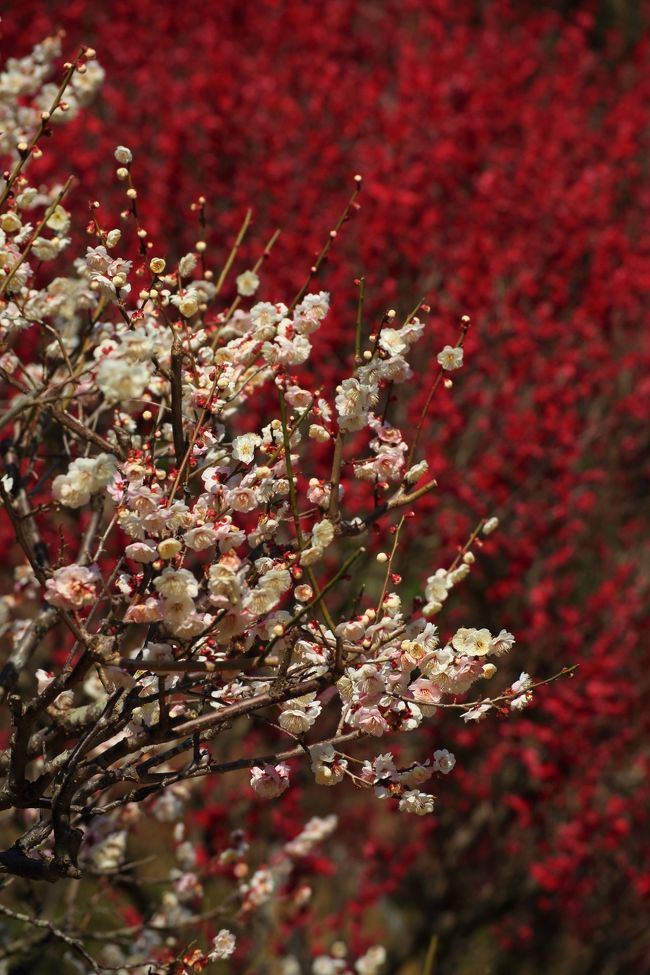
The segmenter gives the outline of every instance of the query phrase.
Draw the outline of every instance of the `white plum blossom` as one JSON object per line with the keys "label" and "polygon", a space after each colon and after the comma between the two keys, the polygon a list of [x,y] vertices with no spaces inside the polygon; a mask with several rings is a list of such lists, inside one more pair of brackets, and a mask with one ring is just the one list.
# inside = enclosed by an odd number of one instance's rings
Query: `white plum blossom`
{"label": "white plum blossom", "polygon": [[349,720],[351,725],[364,733],[376,737],[380,737],[388,731],[389,727],[385,718],[378,707],[368,707],[362,706],[353,712]]}
{"label": "white plum blossom", "polygon": [[315,695],[308,695],[307,697],[294,699],[284,704],[278,720],[280,727],[294,735],[302,735],[311,728],[321,712],[321,703],[314,700]]}
{"label": "white plum blossom", "polygon": [[316,784],[327,786],[333,786],[341,782],[344,777],[348,764],[347,760],[337,756],[332,743],[319,743],[309,747],[312,770]]}
{"label": "white plum blossom", "polygon": [[108,874],[115,873],[124,862],[128,835],[126,830],[119,830],[109,835],[92,846],[85,854],[85,858],[95,871],[101,874]]}
{"label": "white plum blossom", "polygon": [[124,146],[120,145],[115,149],[114,156],[116,161],[123,165],[127,165],[132,162],[133,156],[131,150]]}
{"label": "white plum blossom", "polygon": [[[233,287],[203,262],[204,240],[177,261],[137,223],[128,147],[115,149],[116,174],[141,245],[137,264],[120,256],[121,233],[98,212],[87,225],[90,241],[63,276],[48,277],[47,262],[61,257],[77,237],[78,219],[64,208],[59,188],[29,186],[29,159],[16,152],[17,134],[29,143],[59,88],[43,86],[55,56],[47,45],[37,55],[0,73],[0,148],[7,150],[7,207],[0,207],[1,367],[15,382],[5,407],[12,431],[2,476],[3,498],[20,543],[13,585],[0,603],[0,627],[9,642],[9,662],[31,660],[35,668],[18,685],[26,703],[8,747],[6,766],[28,785],[26,827],[36,830],[23,855],[50,879],[76,873],[75,847],[83,832],[79,865],[93,873],[113,875],[124,868],[130,831],[139,814],[167,824],[173,864],[144,934],[108,947],[109,967],[125,970],[165,964],[170,952],[195,969],[234,956],[236,936],[223,927],[208,946],[185,955],[176,934],[213,912],[202,888],[207,869],[184,810],[200,799],[200,775],[227,773],[262,799],[278,799],[289,789],[289,756],[317,787],[355,786],[407,813],[423,816],[435,809],[426,784],[450,773],[457,759],[444,747],[420,762],[402,748],[401,737],[497,668],[492,661],[514,646],[513,634],[469,627],[443,633],[431,621],[471,569],[481,544],[476,531],[444,564],[400,585],[414,535],[410,512],[435,481],[414,490],[429,468],[418,452],[420,431],[396,425],[408,412],[394,403],[398,385],[415,377],[408,360],[426,324],[413,315],[398,328],[394,310],[361,335],[361,346],[337,349],[334,365],[348,362],[333,382],[311,357],[331,302],[327,291],[262,301],[257,270],[245,270],[236,277],[237,300],[221,303],[219,292]],[[313,895],[306,880],[294,885],[291,873],[338,826],[334,816],[317,818],[258,867],[240,830],[213,862],[231,868],[242,930],[271,899],[290,891],[290,910],[301,910]],[[355,961],[339,944],[313,961],[314,975],[378,975],[387,953],[376,945]],[[501,714],[530,704],[533,680],[524,672],[504,694],[464,706],[463,721],[479,721],[502,701]],[[86,51],[74,64],[66,96],[73,114],[95,88],[101,71]],[[462,366],[461,345],[445,347],[436,359],[445,371]],[[19,333],[34,326],[44,340],[31,360]],[[394,752],[377,753],[388,735],[398,738]],[[497,525],[493,518],[479,524],[486,535]]]}
{"label": "white plum blossom", "polygon": [[296,409],[303,410],[313,405],[314,397],[310,391],[294,385],[287,388],[285,395],[286,401]]}
{"label": "white plum blossom", "polygon": [[250,433],[234,438],[232,446],[232,454],[233,458],[246,464],[251,464],[254,458],[255,448],[262,443],[262,439],[258,434]]}
{"label": "white plum blossom", "polygon": [[394,779],[399,782],[401,786],[411,788],[416,788],[430,779],[435,769],[431,766],[428,761],[425,764],[415,763],[407,769],[400,770]]}
{"label": "white plum blossom", "polygon": [[434,797],[429,794],[416,790],[410,790],[405,792],[399,802],[399,811],[411,813],[421,816],[432,813],[434,808]]}
{"label": "white plum blossom", "polygon": [[358,379],[350,378],[343,381],[337,389],[335,404],[339,419],[339,426],[342,431],[351,432],[361,430],[367,422],[370,410],[375,406],[378,398],[378,389],[374,386],[362,384]]}
{"label": "white plum blossom", "polygon": [[200,296],[195,288],[189,288],[179,294],[173,296],[170,300],[172,304],[176,306],[181,315],[186,318],[191,318],[198,312],[200,301]]}
{"label": "white plum blossom", "polygon": [[483,526],[482,530],[482,534],[486,536],[490,534],[495,531],[499,524],[499,519],[496,517],[492,517],[487,520]]}
{"label": "white plum blossom", "polygon": [[533,696],[529,691],[518,696],[510,701],[510,708],[514,711],[519,711],[524,709],[532,702]]}
{"label": "white plum blossom", "polygon": [[498,656],[500,656],[510,651],[515,642],[515,639],[513,635],[504,629],[503,629],[492,639],[492,652]]}
{"label": "white plum blossom", "polygon": [[323,443],[331,439],[331,434],[321,424],[310,424],[308,434],[310,438],[318,442]]}
{"label": "white plum blossom", "polygon": [[454,755],[446,749],[439,749],[434,752],[434,760],[433,764],[434,770],[447,774],[452,771],[456,763],[456,760]]}
{"label": "white plum blossom", "polygon": [[100,576],[96,566],[90,567],[72,564],[55,570],[50,578],[46,582],[46,600],[53,605],[63,609],[79,609],[93,602],[96,597],[96,589]]}
{"label": "white plum blossom", "polygon": [[335,762],[336,757],[336,753],[333,745],[328,741],[323,743],[319,743],[309,746],[309,752],[312,765]]}
{"label": "white plum blossom", "polygon": [[250,318],[253,325],[257,330],[271,328],[280,320],[281,315],[276,306],[268,302],[259,302],[250,309]]}
{"label": "white plum blossom", "polygon": [[492,704],[488,702],[473,706],[461,715],[461,717],[466,723],[473,722],[477,722],[482,721],[490,710],[492,710]]}
{"label": "white plum blossom", "polygon": [[328,955],[322,955],[316,957],[313,961],[311,969],[312,975],[341,975],[347,968],[347,964],[345,960],[340,958],[335,958]]}
{"label": "white plum blossom", "polygon": [[348,763],[346,759],[338,758],[334,762],[321,764],[312,766],[312,770],[314,775],[314,781],[319,785],[329,787],[339,784],[344,778]]}
{"label": "white plum blossom", "polygon": [[117,465],[117,458],[113,455],[103,453],[94,458],[78,458],[70,464],[67,474],[58,475],[52,482],[52,494],[56,500],[68,507],[77,508],[85,505],[89,502],[90,497],[108,485],[112,479]]}
{"label": "white plum blossom", "polygon": [[260,577],[257,587],[249,592],[244,602],[245,607],[255,616],[259,616],[272,610],[280,600],[282,596],[289,588],[291,584],[291,576],[287,569],[273,568]]}
{"label": "white plum blossom", "polygon": [[203,551],[218,542],[220,536],[213,523],[209,522],[189,530],[183,534],[183,540],[186,546],[191,549],[198,552]]}
{"label": "white plum blossom", "polygon": [[318,844],[324,841],[336,831],[339,821],[337,815],[331,814],[325,817],[316,816],[311,818],[296,837],[285,845],[284,852],[295,858],[308,856]]}
{"label": "white plum blossom", "polygon": [[221,929],[212,940],[212,949],[208,955],[209,960],[212,961],[229,958],[234,952],[236,945],[236,939],[234,934],[227,929]]}
{"label": "white plum blossom", "polygon": [[532,685],[532,680],[529,674],[522,672],[517,680],[512,684],[511,689],[515,694],[521,694],[528,690]]}
{"label": "white plum blossom", "polygon": [[385,948],[381,945],[373,945],[355,962],[355,970],[358,975],[379,975],[380,970],[386,962],[387,958],[387,953]]}
{"label": "white plum blossom", "polygon": [[332,543],[334,536],[334,527],[331,521],[325,518],[316,524],[312,531],[308,547],[304,549],[301,555],[301,564],[306,565],[310,565],[319,560],[323,555],[327,547]]}
{"label": "white plum blossom", "polygon": [[97,374],[97,385],[106,398],[107,402],[124,402],[141,397],[150,381],[150,370],[144,363],[133,364],[125,359],[110,357],[101,361]]}
{"label": "white plum blossom", "polygon": [[261,797],[266,799],[275,798],[285,792],[289,785],[289,767],[284,763],[280,763],[275,765],[266,765],[261,768],[255,766],[251,771],[251,776],[250,783],[253,790]]}
{"label": "white plum blossom", "polygon": [[314,318],[315,320],[320,321],[325,318],[328,313],[330,305],[330,293],[323,291],[316,293],[311,293],[306,295],[296,309],[296,314]]}
{"label": "white plum blossom", "polygon": [[446,600],[453,583],[447,570],[441,569],[437,569],[435,574],[427,579],[427,584],[425,590],[425,597],[427,601],[423,609],[424,616],[430,616],[434,615],[442,609],[442,605]]}
{"label": "white plum blossom", "polygon": [[160,596],[166,599],[178,598],[191,600],[198,595],[198,585],[193,573],[186,569],[176,570],[167,566],[154,581],[154,586]]}
{"label": "white plum blossom", "polygon": [[382,328],[379,337],[379,343],[382,348],[391,355],[397,355],[406,351],[408,347],[407,343],[399,330],[392,328]]}
{"label": "white plum blossom", "polygon": [[415,484],[429,468],[428,462],[424,460],[414,465],[405,474],[404,479],[407,484]]}
{"label": "white plum blossom", "polygon": [[155,542],[150,539],[142,539],[144,540],[134,542],[126,546],[124,551],[127,558],[132,559],[143,564],[148,564],[156,560],[158,556],[158,550]]}
{"label": "white plum blossom", "polygon": [[444,370],[451,371],[455,370],[461,367],[463,363],[463,347],[446,345],[443,349],[437,356],[437,361]]}
{"label": "white plum blossom", "polygon": [[464,655],[479,657],[485,656],[492,652],[492,636],[488,629],[460,628],[456,633],[452,639],[452,645],[455,650]]}
{"label": "white plum blossom", "polygon": [[240,296],[249,297],[255,294],[259,287],[260,281],[258,275],[252,270],[246,270],[236,277],[236,283],[237,291]]}

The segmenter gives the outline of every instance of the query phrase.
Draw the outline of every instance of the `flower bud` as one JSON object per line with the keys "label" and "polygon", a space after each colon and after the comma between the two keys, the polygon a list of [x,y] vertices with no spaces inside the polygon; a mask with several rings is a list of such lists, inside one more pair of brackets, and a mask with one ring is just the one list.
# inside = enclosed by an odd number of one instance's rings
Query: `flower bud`
{"label": "flower bud", "polygon": [[483,535],[487,536],[493,532],[497,528],[499,524],[499,519],[496,517],[492,517],[486,521],[483,527],[482,531]]}

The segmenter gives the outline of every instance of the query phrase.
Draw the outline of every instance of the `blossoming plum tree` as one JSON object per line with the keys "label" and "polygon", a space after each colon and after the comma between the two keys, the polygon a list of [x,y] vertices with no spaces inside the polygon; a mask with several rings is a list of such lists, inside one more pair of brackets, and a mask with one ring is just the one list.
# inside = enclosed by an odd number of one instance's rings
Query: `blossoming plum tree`
{"label": "blossoming plum tree", "polygon": [[[411,439],[390,420],[395,389],[413,377],[407,356],[425,331],[428,306],[421,300],[401,322],[391,309],[367,332],[361,280],[350,368],[330,396],[308,368],[313,338],[329,312],[330,294],[311,289],[334,242],[356,208],[362,177],[301,287],[287,302],[256,299],[264,263],[276,240],[272,235],[252,268],[236,275],[237,295],[224,305],[221,296],[250,225],[249,212],[220,271],[203,239],[178,260],[150,239],[139,218],[133,152],[121,145],[113,152],[126,198],[124,224],[138,251],[132,260],[123,236],[93,200],[87,230],[93,244],[66,269],[59,259],[68,246],[72,215],[63,206],[73,178],[48,188],[30,185],[28,168],[55,121],[88,101],[103,75],[92,50],[83,47],[56,85],[48,81],[60,46],[52,37],[0,75],[5,168],[0,217],[0,374],[4,382],[2,508],[19,552],[13,589],[3,597],[3,631],[9,649],[0,672],[0,697],[8,721],[1,763],[0,808],[11,813],[12,842],[0,854],[0,873],[32,882],[125,876],[129,835],[143,815],[174,823],[175,865],[159,909],[127,951],[119,930],[99,959],[87,951],[83,926],[68,919],[39,923],[93,969],[131,967],[181,973],[233,955],[236,937],[224,927],[205,948],[187,948],[177,929],[228,914],[227,902],[208,911],[202,901],[201,866],[184,824],[184,800],[195,782],[248,769],[253,793],[272,800],[289,791],[291,763],[306,763],[316,785],[330,787],[346,780],[409,813],[431,814],[435,797],[421,786],[455,767],[454,755],[440,747],[432,758],[401,765],[390,751],[355,758],[355,743],[411,732],[439,708],[461,709],[466,722],[480,721],[491,709],[521,711],[531,700],[532,679],[525,673],[504,692],[460,704],[455,698],[496,673],[494,660],[512,649],[510,632],[462,626],[442,637],[433,621],[453,588],[469,575],[480,539],[496,529],[497,518],[481,518],[449,566],[430,573],[411,608],[400,598],[397,565],[403,526],[436,483],[417,454],[431,396],[463,362],[463,345],[471,322],[463,316],[456,344],[438,353],[434,382]],[[267,869],[235,872],[231,914],[238,923],[267,903],[283,875],[336,828],[336,818],[314,818]],[[276,738],[270,752],[251,750],[248,728],[263,720]],[[221,854],[221,864],[242,864],[247,845],[240,835]],[[376,971],[384,954],[376,947],[356,960],[357,973]],[[250,402],[269,404],[263,423],[250,425]],[[346,970],[322,955],[313,972]],[[367,536],[376,529],[385,540],[378,552]],[[8,918],[29,922],[31,917],[2,906]]]}

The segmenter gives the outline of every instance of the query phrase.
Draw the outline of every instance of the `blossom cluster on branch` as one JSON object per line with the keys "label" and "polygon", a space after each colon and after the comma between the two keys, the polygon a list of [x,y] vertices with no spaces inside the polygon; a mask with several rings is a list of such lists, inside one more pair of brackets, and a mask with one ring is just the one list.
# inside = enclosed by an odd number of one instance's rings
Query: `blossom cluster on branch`
{"label": "blossom cluster on branch", "polygon": [[[51,188],[31,186],[27,168],[54,121],[86,98],[103,75],[91,49],[67,64],[59,87],[46,81],[59,47],[53,38],[0,74],[1,105],[9,131],[0,223],[0,373],[5,384],[0,495],[23,561],[16,566],[14,591],[3,597],[3,630],[10,649],[0,672],[0,694],[11,718],[11,736],[0,759],[0,809],[25,811],[25,828],[0,855],[0,871],[36,881],[116,874],[124,863],[129,830],[142,804],[160,817],[176,819],[182,871],[153,930],[189,920],[183,902],[201,887],[182,823],[182,786],[194,780],[249,768],[253,792],[270,800],[289,789],[291,760],[305,761],[319,787],[348,781],[419,816],[433,811],[435,797],[420,786],[455,767],[449,750],[401,768],[390,751],[369,759],[350,756],[354,743],[412,731],[440,708],[461,708],[465,721],[478,722],[489,710],[519,710],[530,702],[532,682],[526,673],[502,694],[461,704],[455,698],[496,673],[494,661],[514,645],[511,633],[464,627],[441,635],[433,621],[453,588],[471,572],[481,538],[496,529],[497,518],[482,518],[451,564],[422,579],[422,597],[406,606],[399,593],[400,534],[406,519],[417,518],[417,502],[437,486],[417,452],[430,397],[410,438],[391,421],[396,389],[414,377],[407,357],[427,328],[424,300],[401,320],[392,308],[369,330],[364,319],[362,281],[348,371],[328,396],[307,366],[315,336],[329,311],[330,294],[311,287],[339,233],[358,207],[361,178],[299,291],[287,301],[257,300],[262,265],[277,237],[270,238],[255,264],[236,275],[237,296],[225,306],[220,297],[250,224],[250,211],[222,268],[216,270],[204,239],[178,260],[150,240],[139,220],[133,153],[122,145],[114,153],[126,200],[122,224],[133,229],[139,256],[123,257],[123,235],[92,201],[87,231],[93,242],[65,275],[47,270],[66,251],[72,215],[63,205],[73,177]],[[455,346],[447,345],[438,353],[431,395],[463,362],[463,344],[471,322],[463,316]],[[273,726],[280,744],[272,754],[248,754],[244,729],[255,719]],[[264,903],[275,884],[259,871],[238,891],[239,915]],[[189,954],[182,965],[193,970],[234,950],[234,937],[224,928],[207,953]],[[251,402],[269,402],[265,423],[250,430]],[[354,500],[358,482],[372,486],[372,505],[363,512]],[[217,740],[241,727],[239,745],[224,755]],[[357,972],[374,972],[382,956],[379,950],[357,962]],[[370,530],[385,540],[379,551],[366,549]],[[320,959],[313,971],[345,971]],[[328,834],[315,821],[310,841]],[[329,452],[328,475],[322,476],[322,452]]]}

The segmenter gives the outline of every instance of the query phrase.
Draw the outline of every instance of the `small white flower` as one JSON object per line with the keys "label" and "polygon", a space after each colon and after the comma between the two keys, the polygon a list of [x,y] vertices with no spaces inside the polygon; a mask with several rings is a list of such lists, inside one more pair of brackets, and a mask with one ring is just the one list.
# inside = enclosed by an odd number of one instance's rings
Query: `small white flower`
{"label": "small white flower", "polygon": [[188,277],[197,265],[197,257],[191,252],[182,257],[179,262],[178,269],[181,277]]}
{"label": "small white flower", "polygon": [[321,704],[316,702],[303,706],[299,700],[288,702],[289,706],[284,707],[279,717],[278,722],[282,728],[292,734],[297,735],[303,734],[311,728],[321,711]]}
{"label": "small white flower", "polygon": [[380,945],[376,945],[369,948],[364,955],[359,958],[355,964],[355,969],[358,975],[378,975],[380,968],[386,963],[387,955],[385,948]]}
{"label": "small white flower", "polygon": [[481,629],[467,628],[462,627],[458,630],[452,639],[452,645],[461,655],[481,657],[490,653],[492,649],[492,637],[489,631],[485,628]]}
{"label": "small white flower", "polygon": [[237,276],[236,281],[237,291],[240,296],[248,297],[253,295],[257,290],[260,283],[258,275],[252,270],[248,270]]}
{"label": "small white flower", "polygon": [[427,471],[429,466],[426,460],[423,460],[408,470],[405,475],[405,482],[408,484],[415,484],[420,478]]}
{"label": "small white flower", "polygon": [[197,313],[199,305],[199,297],[196,291],[189,289],[181,295],[174,295],[170,300],[178,309],[181,315],[186,318],[190,318]]}
{"label": "small white flower", "polygon": [[319,743],[309,746],[309,752],[311,760],[313,766],[325,763],[331,763],[335,761],[336,755],[333,745],[327,742],[325,743]]}
{"label": "small white flower", "polygon": [[255,448],[262,443],[262,438],[257,434],[253,433],[249,433],[237,437],[233,440],[232,447],[232,455],[235,460],[248,464],[253,463]]}
{"label": "small white flower", "polygon": [[442,749],[434,751],[434,769],[443,773],[443,774],[447,774],[452,771],[456,763],[456,760],[454,755],[446,749]]}
{"label": "small white flower", "polygon": [[503,628],[498,635],[492,639],[492,652],[500,656],[506,653],[511,649],[515,642],[515,637]]}
{"label": "small white flower", "polygon": [[236,939],[233,933],[226,929],[221,929],[214,938],[212,944],[212,951],[208,954],[209,961],[214,961],[220,959],[228,959],[233,953],[236,946]]}
{"label": "small white flower", "polygon": [[345,759],[340,759],[332,764],[313,765],[312,770],[314,774],[314,780],[317,785],[331,787],[340,783],[345,775],[345,771],[348,763]]}
{"label": "small white flower", "polygon": [[498,527],[499,523],[499,519],[496,517],[492,517],[486,521],[482,529],[482,533],[486,536],[490,534]]}
{"label": "small white flower", "polygon": [[434,575],[428,578],[425,593],[426,599],[431,602],[442,603],[446,600],[449,591],[453,584],[446,569],[437,569]]}
{"label": "small white flower", "polygon": [[185,600],[195,598],[198,594],[198,584],[194,576],[189,570],[183,569],[176,570],[167,566],[163,571],[154,581],[154,586],[162,598],[169,600],[181,599]]}
{"label": "small white flower", "polygon": [[126,165],[130,163],[133,158],[131,150],[124,146],[119,145],[116,149],[114,153],[115,159],[122,165]]}
{"label": "small white flower", "polygon": [[337,388],[337,395],[335,399],[335,404],[339,419],[339,426],[342,431],[354,432],[362,429],[368,421],[368,413],[377,402],[379,393],[376,384],[365,384],[354,378],[347,378]]}
{"label": "small white flower", "polygon": [[308,434],[309,438],[321,443],[329,441],[331,436],[327,430],[322,426],[318,424],[311,424],[309,427]]}
{"label": "small white flower", "polygon": [[529,674],[523,671],[520,675],[519,679],[512,684],[512,691],[516,694],[521,694],[528,690],[532,685],[532,680]]}
{"label": "small white flower", "polygon": [[252,324],[257,328],[263,328],[275,325],[280,319],[280,315],[275,305],[268,302],[259,302],[251,308],[250,315]]}
{"label": "small white flower", "polygon": [[183,535],[183,540],[187,546],[194,551],[202,551],[216,543],[219,536],[212,523],[208,523],[190,530]]}
{"label": "small white flower", "polygon": [[404,793],[399,803],[399,810],[403,812],[413,813],[420,816],[433,812],[434,806],[434,797],[426,793],[423,793],[418,790],[409,790]]}
{"label": "small white flower", "polygon": [[533,698],[532,693],[528,691],[513,699],[510,703],[511,710],[520,711],[526,708],[531,703]]}
{"label": "small white flower", "polygon": [[90,848],[82,853],[84,857],[96,871],[102,874],[108,874],[116,872],[125,859],[127,840],[127,830],[118,830],[102,838],[97,842],[90,841]]}
{"label": "small white flower", "polygon": [[256,767],[251,770],[251,777],[250,784],[254,791],[262,798],[274,798],[282,794],[289,786],[289,767],[284,763],[280,763],[274,766],[272,765],[266,765],[261,768]]}
{"label": "small white flower", "polygon": [[96,585],[100,578],[98,569],[94,566],[88,567],[72,564],[54,570],[51,577],[46,582],[46,600],[53,605],[65,609],[78,609],[94,601],[96,593]]}
{"label": "small white flower", "polygon": [[46,226],[55,231],[57,234],[66,232],[70,224],[70,214],[59,204],[50,215],[46,222]]}
{"label": "small white flower", "polygon": [[332,541],[334,536],[334,528],[332,522],[327,519],[324,519],[315,525],[312,531],[312,544],[316,547],[322,550],[326,548]]}
{"label": "small white flower", "polygon": [[154,542],[148,538],[144,540],[134,542],[126,546],[124,553],[126,557],[143,564],[147,564],[156,560],[158,556],[157,548]]}
{"label": "small white flower", "polygon": [[329,310],[330,300],[330,293],[322,291],[317,294],[314,293],[306,295],[301,303],[296,310],[299,314],[303,314],[314,318],[320,321],[326,316]]}
{"label": "small white flower", "polygon": [[144,363],[132,364],[125,360],[110,357],[103,360],[100,364],[97,375],[97,384],[108,402],[123,402],[141,397],[150,379],[149,367]]}
{"label": "small white flower", "polygon": [[347,967],[345,960],[331,957],[331,956],[322,955],[316,957],[312,964],[312,975],[342,975],[345,971]]}
{"label": "small white flower", "polygon": [[492,707],[491,703],[482,703],[471,708],[467,711],[460,715],[467,724],[471,721],[476,722],[483,720]]}
{"label": "small white flower", "polygon": [[394,356],[406,352],[408,345],[401,333],[401,331],[396,329],[387,327],[382,329],[379,336],[379,344],[389,355]]}
{"label": "small white flower", "polygon": [[447,344],[437,356],[437,361],[442,368],[448,371],[452,371],[461,367],[463,363],[463,351],[462,347],[453,347]]}

